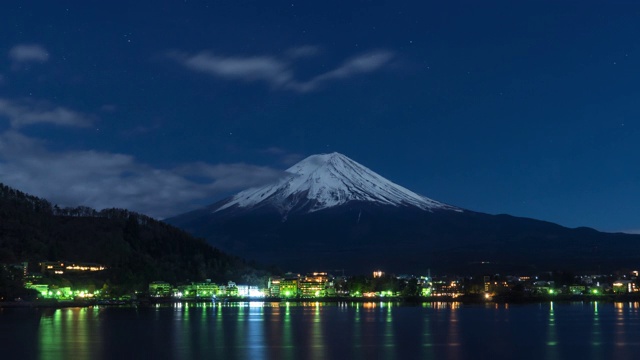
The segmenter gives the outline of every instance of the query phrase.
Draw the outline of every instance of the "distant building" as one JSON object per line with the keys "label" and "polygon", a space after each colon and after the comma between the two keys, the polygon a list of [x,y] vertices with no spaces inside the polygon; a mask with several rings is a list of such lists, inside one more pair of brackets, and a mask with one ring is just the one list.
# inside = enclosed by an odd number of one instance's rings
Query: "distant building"
{"label": "distant building", "polygon": [[450,281],[437,281],[433,282],[431,293],[431,296],[437,296],[456,297],[460,296],[464,294],[464,288],[462,282],[459,280],[454,280]]}
{"label": "distant building", "polygon": [[299,290],[299,282],[300,278],[299,274],[287,273],[280,283],[280,297],[294,297],[298,296]]}
{"label": "distant building", "polygon": [[42,297],[48,297],[49,287],[49,285],[45,284],[35,284],[27,283],[24,288],[31,289],[38,291]]}
{"label": "distant building", "polygon": [[163,281],[154,281],[148,285],[148,288],[149,296],[154,297],[167,297],[171,296],[172,292],[172,288],[171,284],[168,283]]}
{"label": "distant building", "polygon": [[107,269],[107,267],[103,265],[95,263],[80,263],[76,262],[54,261],[47,261],[45,262],[40,262],[39,265],[43,274],[48,274],[61,275],[67,273],[72,273],[95,272],[102,271]]}
{"label": "distant building", "polygon": [[586,291],[586,286],[584,285],[570,285],[569,288],[569,293],[573,295],[580,295],[585,293]]}
{"label": "distant building", "polygon": [[280,277],[270,277],[269,280],[268,284],[269,296],[276,297],[280,297],[280,289],[282,278]]}
{"label": "distant building", "polygon": [[217,284],[213,283],[209,280],[202,282],[193,283],[195,290],[196,297],[202,297],[204,298],[216,296],[218,289],[219,288]]}
{"label": "distant building", "polygon": [[229,281],[227,286],[226,289],[226,296],[231,297],[238,297],[239,295],[239,291],[238,287],[235,282]]}
{"label": "distant building", "polygon": [[483,277],[484,291],[485,293],[489,293],[492,289],[491,288],[491,277],[489,276],[485,276]]}
{"label": "distant building", "polygon": [[238,291],[238,296],[241,297],[255,298],[264,297],[264,292],[260,291],[258,287],[259,286],[245,285],[237,285]]}
{"label": "distant building", "polygon": [[192,298],[210,298],[219,295],[220,288],[217,284],[213,283],[208,280],[204,282],[191,282],[193,283],[178,286],[176,294],[177,297]]}
{"label": "distant building", "polygon": [[635,283],[633,281],[627,280],[617,280],[612,284],[613,288],[613,292],[618,294],[623,293],[630,293],[637,292],[638,290]]}
{"label": "distant building", "polygon": [[318,297],[325,296],[327,292],[327,288],[329,283],[329,278],[327,273],[321,272],[315,272],[309,274],[299,281],[299,292],[302,297]]}

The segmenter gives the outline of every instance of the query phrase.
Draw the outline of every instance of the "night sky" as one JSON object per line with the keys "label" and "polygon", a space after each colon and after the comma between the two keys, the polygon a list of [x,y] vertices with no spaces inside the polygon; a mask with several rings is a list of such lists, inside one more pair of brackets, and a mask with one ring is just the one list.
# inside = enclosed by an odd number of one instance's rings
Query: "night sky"
{"label": "night sky", "polygon": [[289,166],[310,154],[338,151],[403,186],[438,201],[477,211],[531,217],[571,227],[588,226],[607,231],[638,231],[640,224],[640,1],[239,1],[6,1],[0,4],[0,182],[66,206],[121,207],[164,218],[211,203],[234,192],[275,179]]}

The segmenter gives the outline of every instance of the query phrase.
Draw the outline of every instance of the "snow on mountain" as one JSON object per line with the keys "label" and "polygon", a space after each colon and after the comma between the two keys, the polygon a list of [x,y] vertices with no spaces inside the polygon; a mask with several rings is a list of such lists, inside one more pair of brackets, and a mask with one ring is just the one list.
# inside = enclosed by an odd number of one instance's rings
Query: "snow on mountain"
{"label": "snow on mountain", "polygon": [[232,197],[229,201],[213,212],[236,206],[246,208],[264,205],[270,205],[276,207],[282,213],[286,213],[295,208],[303,208],[310,212],[316,211],[344,204],[351,201],[357,201],[396,206],[411,206],[430,211],[434,209],[441,209],[458,211],[462,210],[433,200],[415,193],[388,180],[362,165],[339,153],[311,155],[285,171],[289,174],[277,182],[265,186],[249,189],[241,192]]}

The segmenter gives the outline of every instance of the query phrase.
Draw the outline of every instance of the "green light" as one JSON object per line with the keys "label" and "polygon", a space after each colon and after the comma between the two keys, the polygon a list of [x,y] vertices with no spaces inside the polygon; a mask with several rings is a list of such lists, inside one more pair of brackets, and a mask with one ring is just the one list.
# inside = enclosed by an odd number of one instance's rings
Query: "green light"
{"label": "green light", "polygon": [[291,291],[285,291],[285,297],[290,297],[291,295]]}
{"label": "green light", "polygon": [[598,289],[592,289],[592,293],[595,295],[599,294],[598,293]]}
{"label": "green light", "polygon": [[553,289],[549,289],[549,294],[553,295],[554,294],[554,290]]}

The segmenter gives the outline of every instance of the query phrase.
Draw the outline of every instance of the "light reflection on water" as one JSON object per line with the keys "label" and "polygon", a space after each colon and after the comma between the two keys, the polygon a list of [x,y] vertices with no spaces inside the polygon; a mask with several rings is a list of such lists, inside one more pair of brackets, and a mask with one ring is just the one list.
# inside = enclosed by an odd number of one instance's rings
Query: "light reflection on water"
{"label": "light reflection on water", "polygon": [[0,333],[12,335],[1,337],[0,346],[7,358],[42,359],[200,358],[259,359],[474,359],[490,357],[494,359],[634,359],[640,351],[640,304],[636,302],[618,303],[551,303],[520,305],[440,303],[426,303],[413,306],[384,302],[326,304],[321,302],[293,303],[246,302],[238,303],[179,304],[133,308],[0,309]]}

